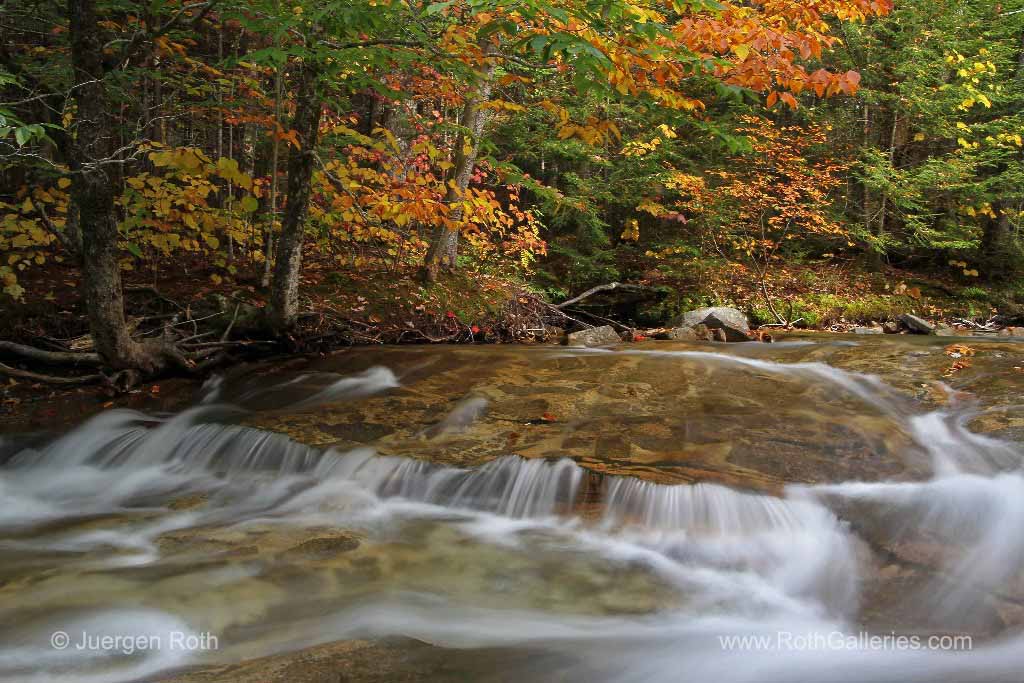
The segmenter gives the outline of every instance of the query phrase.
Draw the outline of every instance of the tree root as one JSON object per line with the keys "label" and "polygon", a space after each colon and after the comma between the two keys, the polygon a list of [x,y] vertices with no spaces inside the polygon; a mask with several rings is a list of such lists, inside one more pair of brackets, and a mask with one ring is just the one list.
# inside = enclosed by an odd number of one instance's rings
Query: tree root
{"label": "tree root", "polygon": [[0,374],[8,377],[42,383],[67,386],[92,384],[105,381],[108,378],[100,373],[75,377],[73,376],[62,376],[48,375],[36,373],[11,367],[0,362]]}
{"label": "tree root", "polygon": [[99,366],[103,364],[99,354],[87,352],[62,352],[50,351],[6,341],[0,341],[0,351],[43,363],[63,365],[86,365]]}

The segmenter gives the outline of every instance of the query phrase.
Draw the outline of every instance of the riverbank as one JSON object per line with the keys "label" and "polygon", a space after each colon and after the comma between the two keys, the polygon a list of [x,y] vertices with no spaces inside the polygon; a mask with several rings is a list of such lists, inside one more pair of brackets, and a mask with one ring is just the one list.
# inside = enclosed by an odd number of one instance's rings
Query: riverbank
{"label": "riverbank", "polygon": [[[769,308],[761,288],[752,285],[749,276],[731,269],[657,273],[636,281],[631,299],[624,300],[613,290],[562,309],[528,283],[498,274],[463,270],[427,286],[414,270],[365,270],[308,266],[301,287],[303,312],[294,331],[285,339],[268,336],[261,323],[266,298],[257,273],[239,273],[231,282],[214,277],[198,262],[163,265],[158,273],[125,272],[127,315],[137,336],[173,335],[182,346],[221,352],[223,361],[190,379],[197,380],[225,365],[320,355],[351,346],[390,344],[559,343],[567,331],[611,324],[624,342],[643,339],[684,311],[707,305],[729,305],[745,312],[753,327],[791,328],[829,332],[876,331],[910,313],[957,335],[990,334],[1021,319],[1020,299],[1011,287],[989,289],[893,269],[877,273],[856,272],[839,267],[789,267],[773,274],[765,286],[773,304]],[[71,266],[56,264],[28,273],[31,296],[23,304],[5,300],[0,306],[0,340],[54,352],[88,354],[91,350],[86,307],[79,299],[79,283]],[[28,375],[7,378],[0,396],[4,412],[21,411],[29,404],[51,402],[66,393],[107,404],[120,392],[116,386],[76,386],[75,378],[95,377],[95,367],[73,363],[36,363],[7,348],[0,350],[0,362],[13,371],[71,380],[58,386]],[[135,395],[156,395],[172,379],[161,376],[131,388]]]}

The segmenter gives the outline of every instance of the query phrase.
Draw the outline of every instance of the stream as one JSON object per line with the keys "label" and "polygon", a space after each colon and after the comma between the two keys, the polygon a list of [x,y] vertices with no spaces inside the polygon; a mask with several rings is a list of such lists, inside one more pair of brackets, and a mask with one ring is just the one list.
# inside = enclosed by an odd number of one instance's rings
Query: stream
{"label": "stream", "polygon": [[[20,431],[0,436],[0,680],[89,682],[632,681],[991,683],[1024,680],[1024,343],[998,340],[806,335],[769,344],[641,343],[608,350],[549,347],[387,347],[354,350],[288,367],[242,368],[209,381],[171,415],[113,408],[59,431]],[[947,346],[955,341],[971,347],[970,365],[953,371]]]}

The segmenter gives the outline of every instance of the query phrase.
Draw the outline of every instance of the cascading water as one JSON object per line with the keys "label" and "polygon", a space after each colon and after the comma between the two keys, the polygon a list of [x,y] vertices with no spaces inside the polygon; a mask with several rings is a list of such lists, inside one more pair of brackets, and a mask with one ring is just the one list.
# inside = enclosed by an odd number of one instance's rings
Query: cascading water
{"label": "cascading water", "polygon": [[[253,409],[309,411],[324,403],[365,398],[397,388],[401,374],[380,367],[352,376],[304,374],[265,388],[212,383],[200,405],[168,418],[121,410],[107,412],[49,442],[5,440],[0,461],[0,681],[158,681],[185,667],[206,667],[348,639],[407,635],[450,653],[520,653],[472,672],[498,680],[703,681],[1016,681],[1024,661],[1024,638],[1015,631],[1013,610],[1024,606],[1024,482],[1019,445],[970,432],[971,405],[924,412],[878,379],[816,362],[785,363],[699,351],[615,354],[644,362],[709,364],[723,371],[825,384],[839,399],[890,419],[914,445],[908,459],[926,458],[934,476],[925,480],[835,482],[791,485],[779,496],[715,484],[665,485],[628,476],[598,475],[567,459],[526,459],[510,454],[477,467],[452,467],[428,461],[439,440],[460,438],[489,410],[487,397],[471,393],[431,427],[414,430],[424,459],[378,455],[371,449],[314,448],[250,425]],[[872,623],[869,606],[883,564],[904,575],[926,565],[914,587],[895,590],[908,624]],[[204,634],[214,634],[215,647],[90,647],[84,636],[145,636],[159,640],[172,632],[201,645]],[[976,633],[970,648],[876,647],[862,634],[926,638]],[[58,630],[71,638],[64,648],[51,639]],[[569,355],[574,363],[611,354]]]}

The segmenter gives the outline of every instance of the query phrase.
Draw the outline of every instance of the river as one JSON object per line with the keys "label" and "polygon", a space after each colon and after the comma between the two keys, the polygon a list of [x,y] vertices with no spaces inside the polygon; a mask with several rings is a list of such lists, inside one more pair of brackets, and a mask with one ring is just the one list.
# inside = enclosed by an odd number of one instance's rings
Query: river
{"label": "river", "polygon": [[787,337],[774,344],[643,343],[602,350],[508,346],[363,348],[284,367],[258,366],[210,380],[171,415],[112,409],[65,429],[4,434],[0,444],[0,680],[91,682],[566,681],[891,682],[1021,682],[1024,668],[1024,372],[1024,343],[997,340],[811,335]]}

